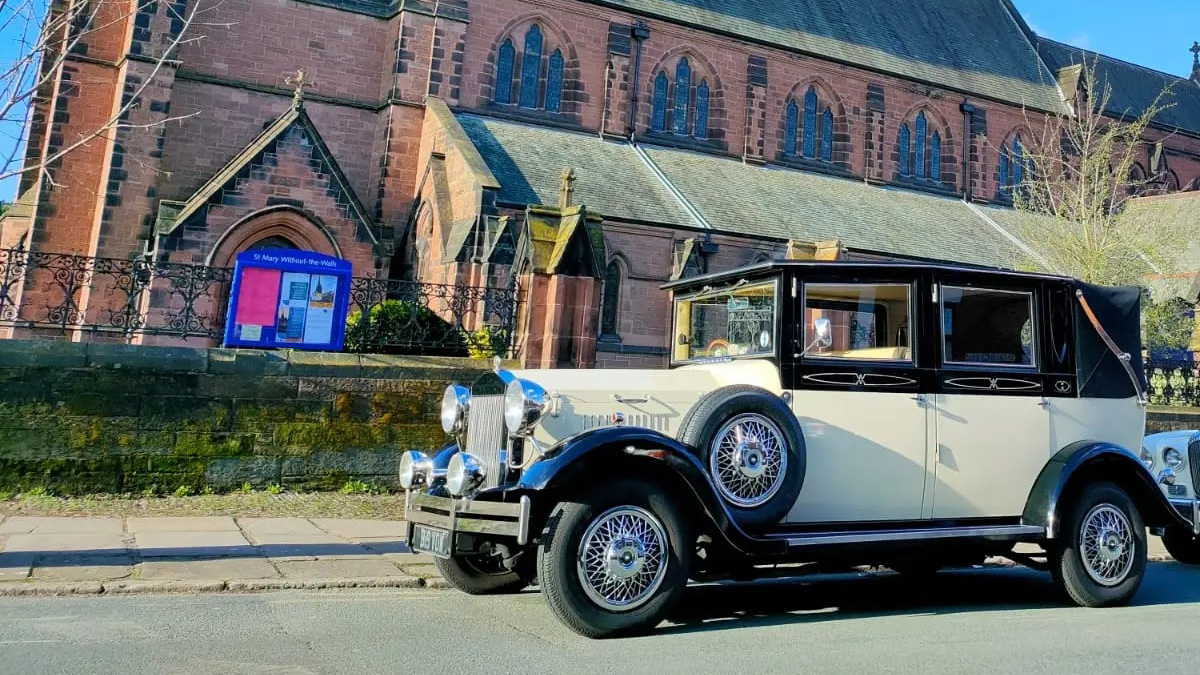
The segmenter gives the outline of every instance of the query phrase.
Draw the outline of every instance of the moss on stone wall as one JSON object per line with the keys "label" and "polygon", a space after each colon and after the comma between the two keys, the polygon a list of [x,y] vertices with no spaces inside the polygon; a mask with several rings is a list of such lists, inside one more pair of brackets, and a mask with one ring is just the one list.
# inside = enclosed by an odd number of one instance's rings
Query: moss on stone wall
{"label": "moss on stone wall", "polygon": [[65,342],[60,349],[38,342],[36,351],[21,350],[17,341],[0,342],[0,490],[19,490],[40,486],[60,493],[169,491],[180,485],[225,488],[248,482],[258,485],[274,482],[298,488],[335,489],[352,479],[378,483],[393,483],[400,451],[441,447],[445,439],[437,419],[438,401],[447,382],[474,379],[479,365],[465,360],[226,350],[184,350],[148,347],[112,350],[110,345],[95,348]]}

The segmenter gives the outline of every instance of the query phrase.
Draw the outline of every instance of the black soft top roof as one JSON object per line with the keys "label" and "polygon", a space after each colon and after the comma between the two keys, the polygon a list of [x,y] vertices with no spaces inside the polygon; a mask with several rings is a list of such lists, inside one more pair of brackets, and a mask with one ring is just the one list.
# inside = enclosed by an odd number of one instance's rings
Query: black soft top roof
{"label": "black soft top roof", "polygon": [[1075,281],[1069,277],[1035,272],[1023,272],[992,267],[974,266],[952,263],[875,261],[807,261],[775,260],[715,273],[691,277],[663,284],[661,288],[668,290],[697,289],[743,278],[760,278],[787,269],[803,269],[826,270],[834,269],[887,270],[935,270],[995,277],[1009,277],[1023,279],[1042,280]]}

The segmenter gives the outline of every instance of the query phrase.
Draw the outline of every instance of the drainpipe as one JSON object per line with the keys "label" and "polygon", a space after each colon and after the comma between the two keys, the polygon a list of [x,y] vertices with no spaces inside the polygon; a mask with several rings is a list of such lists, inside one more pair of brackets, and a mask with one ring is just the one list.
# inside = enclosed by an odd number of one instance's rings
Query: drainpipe
{"label": "drainpipe", "polygon": [[647,24],[640,20],[631,26],[631,35],[635,44],[633,91],[631,101],[631,109],[627,126],[627,135],[632,142],[636,136],[636,129],[637,115],[639,111],[640,77],[643,43],[650,35],[650,30]]}
{"label": "drainpipe", "polygon": [[971,193],[969,179],[969,152],[971,141],[971,129],[975,107],[964,98],[960,106],[964,119],[963,128],[962,145],[963,149],[962,156],[962,190],[964,201],[971,201]]}

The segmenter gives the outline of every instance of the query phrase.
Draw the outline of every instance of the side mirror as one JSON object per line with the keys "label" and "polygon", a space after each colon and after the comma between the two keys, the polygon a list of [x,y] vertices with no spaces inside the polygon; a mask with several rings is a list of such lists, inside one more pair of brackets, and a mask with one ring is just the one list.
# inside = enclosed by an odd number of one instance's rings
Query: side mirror
{"label": "side mirror", "polygon": [[814,345],[823,348],[827,348],[832,346],[833,341],[831,320],[824,318],[818,318],[813,321],[814,337]]}

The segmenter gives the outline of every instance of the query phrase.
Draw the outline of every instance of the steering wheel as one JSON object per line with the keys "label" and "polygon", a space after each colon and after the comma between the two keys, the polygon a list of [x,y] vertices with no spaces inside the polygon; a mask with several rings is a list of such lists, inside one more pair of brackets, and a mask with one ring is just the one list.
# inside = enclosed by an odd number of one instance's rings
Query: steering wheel
{"label": "steering wheel", "polygon": [[731,356],[734,350],[732,344],[722,339],[716,339],[709,343],[707,347],[707,351],[710,356],[718,357]]}

